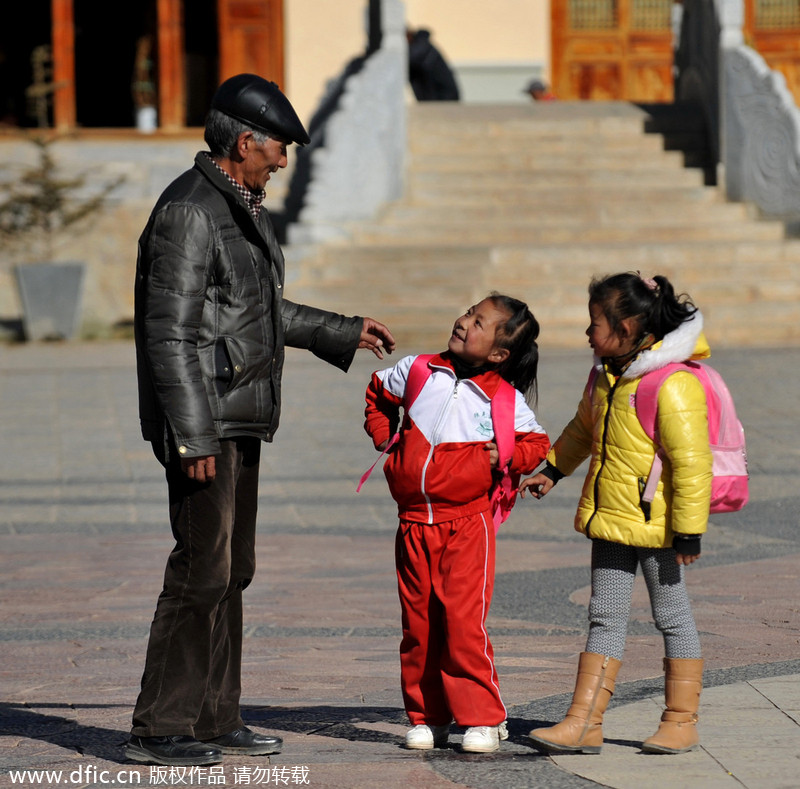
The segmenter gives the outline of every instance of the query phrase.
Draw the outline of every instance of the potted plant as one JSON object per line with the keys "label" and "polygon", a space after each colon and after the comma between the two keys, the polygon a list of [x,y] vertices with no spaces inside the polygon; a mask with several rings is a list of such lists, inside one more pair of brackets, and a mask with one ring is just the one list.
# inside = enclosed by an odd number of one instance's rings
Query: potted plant
{"label": "potted plant", "polygon": [[154,37],[148,33],[137,40],[134,64],[134,71],[131,89],[135,112],[136,127],[141,132],[147,134],[155,132],[157,125],[156,92],[153,53]]}
{"label": "potted plant", "polygon": [[123,176],[96,186],[92,193],[87,193],[86,176],[60,177],[52,149],[55,137],[36,136],[30,139],[38,150],[35,164],[22,170],[18,177],[0,183],[0,239],[3,243],[4,257],[18,260],[13,269],[19,291],[24,335],[28,340],[73,338],[79,331],[85,263],[56,261],[56,248],[59,240],[69,233],[86,227],[93,215],[102,210],[106,197],[124,181]]}

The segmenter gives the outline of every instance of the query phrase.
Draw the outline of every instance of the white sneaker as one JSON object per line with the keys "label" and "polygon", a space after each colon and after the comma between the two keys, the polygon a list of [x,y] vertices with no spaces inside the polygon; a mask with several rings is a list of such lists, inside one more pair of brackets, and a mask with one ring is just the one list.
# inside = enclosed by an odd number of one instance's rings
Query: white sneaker
{"label": "white sneaker", "polygon": [[429,726],[425,724],[420,724],[415,726],[406,733],[405,740],[405,747],[409,749],[428,750],[438,748],[446,747],[448,743],[450,725]]}
{"label": "white sneaker", "polygon": [[461,747],[463,751],[478,753],[489,753],[498,750],[500,741],[508,739],[508,734],[505,721],[497,726],[480,726],[468,728],[464,735]]}

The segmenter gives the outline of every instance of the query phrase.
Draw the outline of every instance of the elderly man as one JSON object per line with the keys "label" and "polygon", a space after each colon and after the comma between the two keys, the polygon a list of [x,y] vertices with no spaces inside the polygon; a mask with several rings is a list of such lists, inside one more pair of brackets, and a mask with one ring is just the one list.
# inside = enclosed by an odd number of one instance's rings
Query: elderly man
{"label": "elderly man", "polygon": [[279,752],[281,739],[253,732],[244,726],[239,710],[242,636],[242,593],[253,577],[258,472],[261,441],[270,441],[278,427],[284,346],[303,348],[346,371],[358,347],[372,350],[379,357],[395,348],[389,329],[371,318],[347,317],[284,300],[284,259],[262,201],[269,176],[287,165],[287,147],[293,142],[303,145],[310,140],[290,103],[276,85],[252,74],[240,74],[222,83],[213,99],[204,134],[211,152],[197,154],[193,167],[174,181],[161,196],[140,239],[135,292],[135,325],[142,433],[166,469],[171,527],[176,543],[170,555],[149,638],[145,667],[126,756],[134,761],[167,765],[207,765],[221,762],[223,753],[259,755]]}

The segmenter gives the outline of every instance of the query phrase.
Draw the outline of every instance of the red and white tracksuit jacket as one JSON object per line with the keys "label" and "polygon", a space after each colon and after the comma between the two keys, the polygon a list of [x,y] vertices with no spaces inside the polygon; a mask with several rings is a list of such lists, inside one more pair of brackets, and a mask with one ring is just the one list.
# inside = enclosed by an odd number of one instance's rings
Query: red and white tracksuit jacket
{"label": "red and white tracksuit jacket", "polygon": [[[485,444],[493,439],[491,399],[500,384],[500,375],[491,371],[469,379],[458,380],[448,358],[438,355],[428,364],[434,371],[405,415],[401,438],[383,467],[393,496],[398,505],[400,523],[396,543],[396,562],[404,634],[400,649],[402,686],[406,709],[412,724],[442,725],[454,719],[462,726],[498,725],[507,715],[500,696],[492,649],[485,626],[494,585],[495,537],[488,496],[493,479]],[[367,390],[365,427],[377,448],[392,436],[398,424],[408,373],[415,357],[405,357],[393,367],[374,374]],[[519,391],[515,411],[515,450],[510,470],[524,474],[532,472],[545,457],[550,441]]]}

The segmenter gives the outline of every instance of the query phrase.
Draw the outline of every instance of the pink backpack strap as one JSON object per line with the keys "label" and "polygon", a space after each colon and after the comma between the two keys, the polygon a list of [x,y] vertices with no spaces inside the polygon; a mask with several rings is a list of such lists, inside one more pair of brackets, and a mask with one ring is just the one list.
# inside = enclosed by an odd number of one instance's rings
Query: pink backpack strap
{"label": "pink backpack strap", "polygon": [[[703,386],[706,395],[709,436],[718,436],[724,428],[721,423],[722,413],[719,400],[722,396],[731,397],[724,382],[716,371],[701,362],[691,362],[686,365],[700,381]],[[732,404],[731,411],[735,413]]]}
{"label": "pink backpack strap", "polygon": [[635,401],[637,416],[646,434],[653,440],[657,441],[658,394],[663,383],[673,373],[681,370],[694,372],[687,363],[671,363],[662,368],[645,374],[641,379],[637,388]]}
{"label": "pink backpack strap", "polygon": [[359,493],[362,487],[366,482],[377,465],[387,453],[398,441],[400,434],[398,430],[391,438],[375,462],[364,472],[360,478],[359,483],[356,489],[356,493]]}
{"label": "pink backpack strap", "polygon": [[[412,363],[407,377],[403,402],[404,411],[407,415],[409,409],[418,396],[432,372],[428,364],[435,354],[418,355]],[[375,462],[360,478],[356,491],[358,493],[382,458],[398,442],[400,435],[400,429],[398,429],[391,438],[388,443]]]}
{"label": "pink backpack strap", "polygon": [[597,367],[593,365],[590,371],[585,388],[589,392],[590,398],[592,397],[596,384],[597,379],[599,374],[599,371]]}
{"label": "pink backpack strap", "polygon": [[498,449],[498,468],[502,471],[502,476],[498,483],[499,489],[492,498],[500,497],[499,505],[494,507],[493,518],[495,533],[507,517],[514,502],[517,489],[509,469],[515,447],[516,388],[503,379],[491,402],[491,410],[495,443]]}
{"label": "pink backpack strap", "polygon": [[434,358],[434,354],[418,355],[410,367],[406,383],[403,400],[404,413],[408,413],[408,411],[417,398],[432,372],[429,366],[429,362]]}
{"label": "pink backpack strap", "polygon": [[499,462],[499,467],[506,468],[513,456],[515,445],[515,422],[516,400],[516,389],[503,379],[501,384],[491,402],[491,411],[496,444],[498,448]]}
{"label": "pink backpack strap", "polygon": [[[663,383],[673,373],[681,371],[691,372],[700,378],[704,384],[701,366],[691,362],[670,363],[664,367],[646,374],[641,379],[636,392],[636,413],[642,427],[647,435],[658,444],[659,440],[657,427],[658,411],[658,394]],[[642,500],[646,502],[652,502],[663,470],[663,449],[658,445],[642,495]]]}

